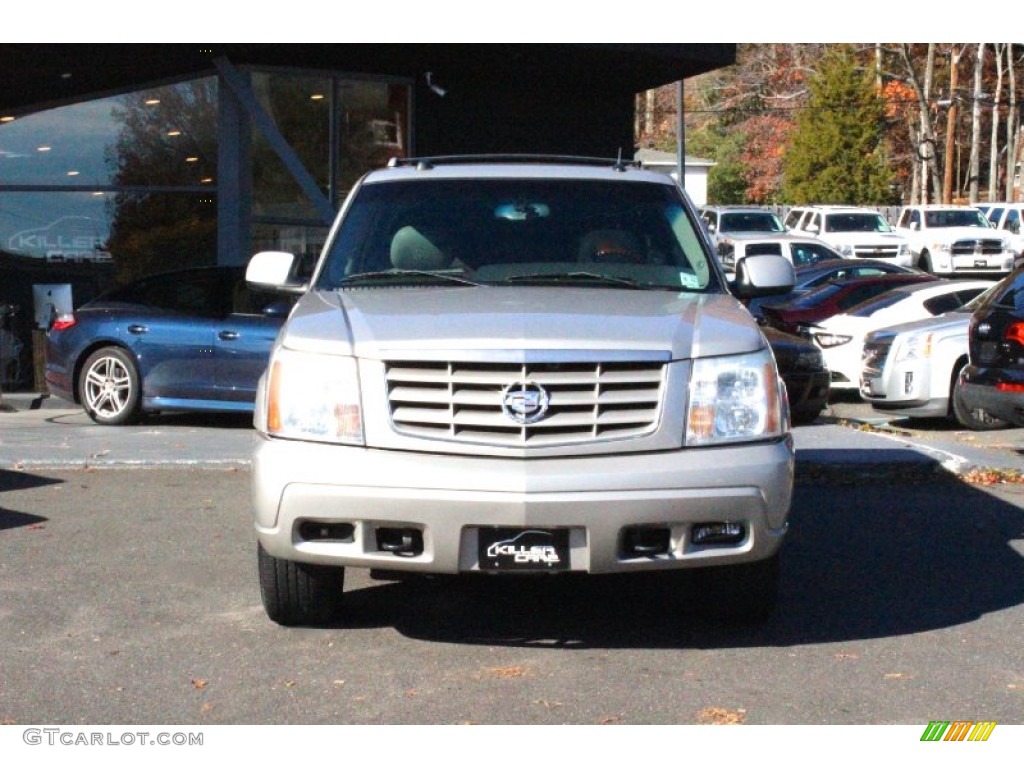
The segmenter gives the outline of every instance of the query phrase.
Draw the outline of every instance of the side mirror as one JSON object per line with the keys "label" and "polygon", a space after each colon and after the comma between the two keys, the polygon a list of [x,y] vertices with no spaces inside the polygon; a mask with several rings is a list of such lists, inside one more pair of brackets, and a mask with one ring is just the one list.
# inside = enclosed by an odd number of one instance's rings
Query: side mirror
{"label": "side mirror", "polygon": [[789,292],[795,284],[795,272],[792,264],[785,257],[765,254],[748,256],[740,260],[736,265],[736,275],[731,285],[732,293],[740,299],[747,299],[763,296],[779,295]]}
{"label": "side mirror", "polygon": [[256,254],[251,258],[246,270],[246,280],[253,288],[288,293],[303,293],[309,285],[295,279],[294,276],[299,260],[297,256],[290,253],[278,251],[264,251]]}

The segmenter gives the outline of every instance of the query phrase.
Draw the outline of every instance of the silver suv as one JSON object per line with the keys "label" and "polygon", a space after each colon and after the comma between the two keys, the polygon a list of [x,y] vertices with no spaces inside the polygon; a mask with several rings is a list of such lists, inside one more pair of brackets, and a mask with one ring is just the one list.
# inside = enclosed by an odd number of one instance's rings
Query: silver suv
{"label": "silver suv", "polygon": [[247,269],[249,282],[302,294],[278,338],[256,400],[253,499],[262,600],[269,617],[285,626],[339,619],[345,567],[420,574],[621,573],[698,569],[700,600],[709,612],[731,619],[765,619],[775,604],[779,549],[788,525],[794,458],[785,391],[767,341],[738,299],[789,289],[793,268],[779,256],[744,258],[730,291],[692,204],[671,178],[619,163],[448,158],[400,161],[363,177],[341,209],[308,286],[291,280],[297,259],[281,251],[256,254]]}

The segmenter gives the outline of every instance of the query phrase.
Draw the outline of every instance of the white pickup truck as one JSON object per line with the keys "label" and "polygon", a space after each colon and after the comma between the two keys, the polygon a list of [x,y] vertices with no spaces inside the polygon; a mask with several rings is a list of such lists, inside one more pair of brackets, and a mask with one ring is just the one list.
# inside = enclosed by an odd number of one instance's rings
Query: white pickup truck
{"label": "white pickup truck", "polygon": [[978,275],[982,274],[1002,275],[1010,272],[1013,268],[1016,255],[1006,235],[994,229],[981,211],[973,207],[953,205],[918,205],[904,207],[901,211],[895,231],[905,237],[910,246],[915,266],[933,274],[948,276],[964,274]]}

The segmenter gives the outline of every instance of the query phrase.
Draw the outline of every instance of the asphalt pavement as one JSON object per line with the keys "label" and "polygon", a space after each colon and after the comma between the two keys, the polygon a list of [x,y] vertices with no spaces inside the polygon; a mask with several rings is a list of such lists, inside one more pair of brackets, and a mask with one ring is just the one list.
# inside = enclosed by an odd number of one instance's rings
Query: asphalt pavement
{"label": "asphalt pavement", "polygon": [[[168,413],[149,416],[136,426],[114,427],[95,425],[78,406],[56,398],[32,393],[6,393],[0,396],[0,468],[62,468],[184,465],[189,466],[249,465],[254,437],[250,416],[233,414]],[[798,472],[812,473],[824,470],[887,473],[897,476],[939,470],[963,475],[981,468],[1024,474],[1024,428],[972,433],[944,420],[891,420],[874,412],[869,405],[849,396],[835,398],[814,424],[794,428]]]}

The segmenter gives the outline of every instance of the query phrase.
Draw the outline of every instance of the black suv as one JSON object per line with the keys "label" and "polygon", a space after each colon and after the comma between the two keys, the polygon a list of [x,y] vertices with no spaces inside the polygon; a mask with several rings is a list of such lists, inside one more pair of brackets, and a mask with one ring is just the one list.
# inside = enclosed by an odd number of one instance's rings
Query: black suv
{"label": "black suv", "polygon": [[964,403],[971,409],[980,408],[992,415],[1018,426],[1024,426],[1024,268],[1018,268],[1001,281],[999,285],[975,311],[970,322],[968,336],[970,363],[962,370],[960,385]]}

